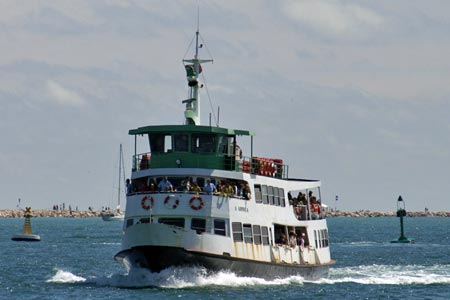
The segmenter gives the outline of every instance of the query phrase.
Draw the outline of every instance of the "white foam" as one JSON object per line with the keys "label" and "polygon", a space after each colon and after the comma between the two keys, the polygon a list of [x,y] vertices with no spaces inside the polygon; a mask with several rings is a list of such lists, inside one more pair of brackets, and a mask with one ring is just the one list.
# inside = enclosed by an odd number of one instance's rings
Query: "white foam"
{"label": "white foam", "polygon": [[47,280],[47,282],[60,283],[69,283],[82,282],[86,281],[86,279],[82,277],[75,275],[70,272],[61,270],[57,270],[57,273],[51,278]]}
{"label": "white foam", "polygon": [[153,273],[146,269],[133,269],[127,274],[116,274],[104,277],[94,277],[87,279],[73,274],[67,271],[60,270],[46,282],[63,283],[73,283],[82,282],[86,284],[93,284],[99,286],[106,286],[126,288],[135,288],[154,287],[175,289],[182,288],[197,287],[220,286],[238,287],[280,285],[301,285],[305,283],[322,284],[356,283],[366,285],[403,285],[420,284],[424,285],[433,284],[450,284],[450,265],[419,266],[415,265],[400,266],[386,265],[366,265],[360,266],[337,268],[330,268],[330,277],[312,281],[305,281],[301,276],[293,276],[281,279],[268,280],[251,277],[240,277],[231,272],[220,272],[213,274],[207,274],[206,269],[189,267],[181,268],[169,268],[158,273]]}
{"label": "white foam", "polygon": [[159,273],[153,273],[145,269],[133,269],[126,275],[114,275],[110,277],[94,279],[97,285],[102,285],[118,287],[125,287],[136,288],[154,286],[152,287],[171,288],[203,287],[210,286],[228,286],[237,287],[263,285],[278,285],[299,284],[303,284],[303,278],[299,276],[293,276],[285,279],[265,280],[260,278],[246,277],[240,277],[233,273],[229,272],[221,272],[209,275],[207,274],[205,269],[201,268],[186,267],[184,268],[169,268],[164,270]]}
{"label": "white foam", "polygon": [[361,284],[374,285],[382,284],[385,285],[401,285],[420,284],[424,285],[433,284],[450,284],[450,265],[421,266],[417,265],[396,266],[390,265],[370,265],[368,266],[361,266],[341,268],[334,268],[330,269],[330,277],[325,279],[321,279],[313,282],[320,284],[332,284],[350,282]]}

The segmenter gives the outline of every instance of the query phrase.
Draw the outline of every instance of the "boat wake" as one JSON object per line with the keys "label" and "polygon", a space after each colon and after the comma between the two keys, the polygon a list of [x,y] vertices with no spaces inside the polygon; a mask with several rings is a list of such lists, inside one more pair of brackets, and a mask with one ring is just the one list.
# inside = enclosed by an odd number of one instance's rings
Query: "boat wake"
{"label": "boat wake", "polygon": [[46,282],[55,283],[66,283],[122,288],[167,288],[171,289],[207,287],[239,287],[288,285],[356,283],[366,285],[408,285],[450,284],[450,265],[423,266],[413,265],[402,266],[382,265],[360,266],[330,269],[330,277],[308,282],[299,276],[292,276],[287,278],[270,280],[251,277],[240,277],[231,272],[220,272],[208,275],[205,269],[188,267],[184,268],[169,268],[157,273],[153,273],[145,269],[133,269],[127,274],[114,274],[110,276],[85,278],[62,270],[57,270],[56,274]]}
{"label": "boat wake", "polygon": [[85,282],[86,280],[85,278],[75,275],[70,272],[62,270],[57,270],[56,274],[51,278],[46,281],[46,282],[55,283],[70,283]]}
{"label": "boat wake", "polygon": [[330,277],[315,281],[312,283],[323,284],[354,283],[369,285],[409,285],[413,284],[417,285],[442,284],[450,284],[450,265],[437,265],[431,266],[409,265],[402,266],[398,265],[363,265],[365,266],[360,266],[340,268],[334,268],[330,269]]}
{"label": "boat wake", "polygon": [[64,283],[83,284],[99,286],[107,286],[121,288],[170,288],[174,289],[183,288],[220,286],[241,287],[263,285],[287,285],[294,284],[301,285],[304,281],[301,276],[293,276],[282,279],[267,280],[259,278],[249,277],[240,277],[231,272],[220,272],[213,274],[207,274],[206,269],[193,267],[177,268],[167,268],[159,273],[153,273],[145,269],[133,269],[127,274],[116,274],[105,277],[99,277],[85,278],[78,276],[66,271],[58,270],[56,274],[46,282],[59,283]]}

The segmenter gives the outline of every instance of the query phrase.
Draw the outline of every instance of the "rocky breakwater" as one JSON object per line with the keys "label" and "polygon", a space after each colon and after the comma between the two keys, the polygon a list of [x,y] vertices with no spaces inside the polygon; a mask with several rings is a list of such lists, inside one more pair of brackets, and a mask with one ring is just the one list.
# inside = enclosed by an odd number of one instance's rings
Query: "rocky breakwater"
{"label": "rocky breakwater", "polygon": [[[78,218],[99,217],[101,212],[93,211],[80,211],[58,210],[59,211],[53,210],[32,210],[32,217],[61,217]],[[0,210],[0,218],[20,218],[24,217],[24,210]]]}
{"label": "rocky breakwater", "polygon": [[[366,211],[348,212],[344,212],[339,211],[335,212],[327,212],[326,215],[328,217],[396,217],[396,212],[376,212]],[[433,212],[429,211],[427,212],[407,212],[407,217],[450,217],[450,212],[443,212],[445,211],[437,212]]]}

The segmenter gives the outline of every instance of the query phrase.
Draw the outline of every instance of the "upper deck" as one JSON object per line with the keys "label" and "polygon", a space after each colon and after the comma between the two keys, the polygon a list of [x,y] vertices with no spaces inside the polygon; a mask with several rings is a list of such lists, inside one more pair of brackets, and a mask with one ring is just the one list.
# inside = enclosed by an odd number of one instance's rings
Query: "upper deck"
{"label": "upper deck", "polygon": [[[135,140],[142,135],[148,137],[150,152],[138,154],[136,145],[133,160],[133,171],[137,171],[150,168],[196,168],[221,170],[241,172],[283,179],[288,178],[288,166],[283,164],[281,159],[262,158],[253,156],[253,139],[254,133],[250,131],[208,126],[190,125],[168,125],[164,126],[148,126],[130,130],[129,134],[135,136]],[[250,156],[244,157],[237,141],[238,136],[250,137],[251,150]]]}

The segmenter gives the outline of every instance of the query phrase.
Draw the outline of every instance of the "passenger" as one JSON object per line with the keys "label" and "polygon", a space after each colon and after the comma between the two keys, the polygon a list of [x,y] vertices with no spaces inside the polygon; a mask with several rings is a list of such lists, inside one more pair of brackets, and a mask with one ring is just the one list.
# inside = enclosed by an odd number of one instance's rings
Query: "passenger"
{"label": "passenger", "polygon": [[281,233],[279,237],[279,238],[276,243],[282,245],[287,245],[287,239],[285,234],[283,233]]}
{"label": "passenger", "polygon": [[302,233],[299,239],[299,243],[298,243],[300,247],[300,250],[303,251],[305,244],[305,239],[304,241],[305,235],[305,233]]}
{"label": "passenger", "polygon": [[233,191],[233,193],[234,197],[238,197],[239,193],[239,190],[237,185],[236,182],[232,183]]}
{"label": "passenger", "polygon": [[198,194],[198,192],[199,194],[202,190],[198,184],[197,181],[194,181],[192,187],[192,191]]}
{"label": "passenger", "polygon": [[310,202],[313,203],[317,202],[316,201],[316,197],[314,195],[313,197],[313,192],[311,191],[309,191],[309,194],[308,194]]}
{"label": "passenger", "polygon": [[216,192],[220,194],[222,194],[223,188],[222,183],[221,185],[221,181],[217,181],[216,184]]}
{"label": "passenger", "polygon": [[141,159],[141,160],[140,164],[139,169],[148,169],[149,167],[149,154],[144,154]]}
{"label": "passenger", "polygon": [[148,191],[148,187],[147,187],[146,183],[142,183],[139,187],[139,192],[142,193],[146,193],[144,192]]}
{"label": "passenger", "polygon": [[289,237],[289,246],[293,248],[295,248],[297,245],[297,240],[296,242],[297,237],[295,233],[296,232],[291,231]]}
{"label": "passenger", "polygon": [[298,201],[299,205],[305,205],[306,202],[307,204],[306,195],[304,194],[300,191],[298,195]]}
{"label": "passenger", "polygon": [[169,180],[167,176],[164,176],[162,180],[159,182],[158,187],[160,191],[170,191],[174,188],[173,187]]}
{"label": "passenger", "polygon": [[301,206],[297,206],[295,207],[294,208],[294,209],[297,219],[299,219],[299,221],[302,217],[302,208]]}
{"label": "passenger", "polygon": [[150,183],[149,188],[148,186],[148,191],[152,192],[156,192],[156,187],[154,181],[153,183],[153,179]]}
{"label": "passenger", "polygon": [[244,197],[246,200],[250,200],[251,198],[251,192],[250,187],[248,183],[246,183],[244,187]]}
{"label": "passenger", "polygon": [[231,182],[227,182],[224,189],[224,195],[228,197],[231,196],[233,196],[234,192],[234,190],[233,186]]}
{"label": "passenger", "polygon": [[237,195],[240,197],[238,198],[244,198],[244,197],[245,190],[244,183],[240,183]]}
{"label": "passenger", "polygon": [[215,186],[214,183],[211,182],[211,178],[210,180],[208,177],[207,182],[204,187],[204,191],[208,194],[212,194],[216,192],[217,191]]}
{"label": "passenger", "polygon": [[191,190],[191,181],[190,177],[187,176],[182,182],[181,185],[183,189],[183,190],[187,192]]}

